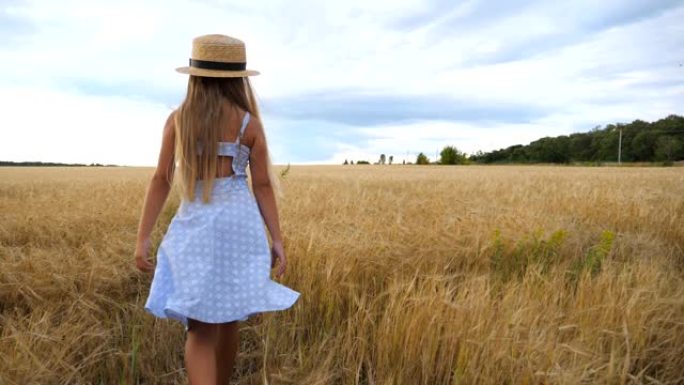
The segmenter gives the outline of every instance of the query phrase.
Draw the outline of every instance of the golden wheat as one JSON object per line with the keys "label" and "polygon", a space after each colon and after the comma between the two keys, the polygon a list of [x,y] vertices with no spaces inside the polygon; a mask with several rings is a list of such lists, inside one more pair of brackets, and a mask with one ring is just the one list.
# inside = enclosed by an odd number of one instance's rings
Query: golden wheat
{"label": "golden wheat", "polygon": [[[684,383],[684,175],[680,168],[486,167],[360,166],[294,166],[281,178],[285,196],[279,202],[286,249],[291,262],[283,282],[303,294],[295,307],[285,312],[261,315],[244,324],[236,377],[243,384],[467,384]],[[0,384],[183,384],[183,328],[177,322],[156,320],[142,309],[151,278],[135,271],[132,257],[141,205],[151,168],[1,168],[0,183]],[[172,194],[160,218],[154,238],[157,245],[179,202]]]}

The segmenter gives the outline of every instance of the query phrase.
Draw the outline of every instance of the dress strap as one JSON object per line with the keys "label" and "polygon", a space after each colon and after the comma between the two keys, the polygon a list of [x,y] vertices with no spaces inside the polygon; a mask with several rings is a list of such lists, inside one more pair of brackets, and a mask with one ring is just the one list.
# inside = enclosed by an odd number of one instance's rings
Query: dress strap
{"label": "dress strap", "polygon": [[246,112],[243,119],[242,124],[240,128],[239,134],[236,141],[238,154],[239,156],[240,145],[245,129],[249,121],[250,116],[249,112]]}
{"label": "dress strap", "polygon": [[240,144],[245,130],[250,118],[250,113],[246,110],[240,129],[238,137],[236,141],[236,157],[232,160],[233,170],[233,178],[236,174],[235,169],[235,164],[239,164],[239,160],[242,152]]}
{"label": "dress strap", "polygon": [[248,124],[250,119],[250,114],[247,110],[243,119],[242,126],[241,126],[239,135],[240,139],[241,139]]}

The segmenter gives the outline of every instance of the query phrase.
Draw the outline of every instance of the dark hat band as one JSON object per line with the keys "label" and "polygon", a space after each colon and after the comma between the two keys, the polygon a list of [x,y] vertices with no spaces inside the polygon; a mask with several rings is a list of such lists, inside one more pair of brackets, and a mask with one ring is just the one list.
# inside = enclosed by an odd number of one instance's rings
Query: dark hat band
{"label": "dark hat band", "polygon": [[246,63],[232,62],[220,62],[199,60],[190,58],[189,63],[190,67],[202,69],[215,70],[238,71],[242,71],[246,70]]}

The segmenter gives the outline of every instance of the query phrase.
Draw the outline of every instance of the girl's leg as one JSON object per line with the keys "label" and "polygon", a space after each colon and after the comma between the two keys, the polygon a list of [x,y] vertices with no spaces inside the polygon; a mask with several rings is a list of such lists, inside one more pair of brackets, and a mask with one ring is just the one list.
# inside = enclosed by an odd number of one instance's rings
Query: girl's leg
{"label": "girl's leg", "polygon": [[188,319],[188,326],[187,337],[185,345],[185,363],[190,385],[216,385],[217,381],[217,370],[215,358],[215,351],[217,346],[218,334],[218,325],[206,323],[192,319]]}
{"label": "girl's leg", "polygon": [[239,345],[239,325],[238,321],[234,321],[227,323],[219,324],[219,343],[216,349],[216,360],[218,376],[217,385],[229,385],[229,381],[232,374],[233,368]]}

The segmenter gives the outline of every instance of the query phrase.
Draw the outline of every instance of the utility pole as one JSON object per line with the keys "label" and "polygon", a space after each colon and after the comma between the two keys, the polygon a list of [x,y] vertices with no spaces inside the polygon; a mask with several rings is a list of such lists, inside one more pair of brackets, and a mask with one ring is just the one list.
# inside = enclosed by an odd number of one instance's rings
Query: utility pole
{"label": "utility pole", "polygon": [[621,154],[622,136],[622,127],[620,127],[619,130],[619,140],[618,157],[618,165],[621,165]]}

